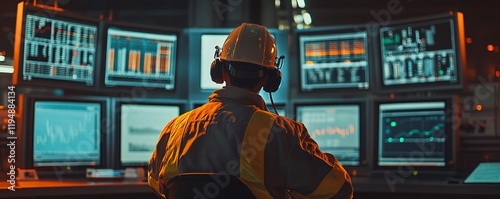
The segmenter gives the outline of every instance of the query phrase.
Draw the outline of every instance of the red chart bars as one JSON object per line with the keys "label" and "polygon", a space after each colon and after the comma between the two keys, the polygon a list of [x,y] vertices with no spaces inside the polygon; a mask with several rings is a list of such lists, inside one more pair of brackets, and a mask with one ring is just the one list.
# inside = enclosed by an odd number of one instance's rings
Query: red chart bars
{"label": "red chart bars", "polygon": [[175,50],[175,44],[177,39],[176,35],[157,34],[124,30],[112,28],[108,28],[107,53],[105,79],[106,86],[138,86],[164,88],[170,90],[174,88]]}
{"label": "red chart bars", "polygon": [[61,80],[79,82],[83,82],[88,85],[92,85],[94,78],[96,42],[97,27],[95,26],[54,19],[28,14],[25,21],[24,49],[23,62],[23,80],[30,80],[33,78],[39,78]]}

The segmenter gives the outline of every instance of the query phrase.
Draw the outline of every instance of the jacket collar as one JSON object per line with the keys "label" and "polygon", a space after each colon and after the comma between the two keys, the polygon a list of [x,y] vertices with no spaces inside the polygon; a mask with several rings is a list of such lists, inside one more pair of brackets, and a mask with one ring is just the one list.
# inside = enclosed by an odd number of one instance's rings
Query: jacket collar
{"label": "jacket collar", "polygon": [[222,88],[214,91],[209,97],[209,101],[220,101],[233,100],[243,104],[250,105],[254,105],[263,110],[268,110],[266,105],[263,99],[260,95],[247,90],[247,89],[237,87],[233,86],[225,86]]}

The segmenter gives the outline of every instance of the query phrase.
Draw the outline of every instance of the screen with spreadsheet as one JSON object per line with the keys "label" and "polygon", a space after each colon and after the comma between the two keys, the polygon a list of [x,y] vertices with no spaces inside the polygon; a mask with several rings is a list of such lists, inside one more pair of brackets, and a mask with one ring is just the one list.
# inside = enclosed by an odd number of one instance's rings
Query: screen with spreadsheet
{"label": "screen with spreadsheet", "polygon": [[157,32],[149,32],[123,28],[113,27],[109,27],[107,30],[106,60],[104,76],[104,83],[106,87],[121,86],[136,86],[156,88],[161,88],[167,90],[173,90],[175,86],[176,50],[177,38],[177,34],[164,34]]}
{"label": "screen with spreadsheet", "polygon": [[462,65],[464,64],[465,54],[463,21],[463,17],[461,13],[454,14],[445,14],[444,16],[412,19],[407,21],[388,25],[380,28],[381,68],[382,90],[392,92],[396,89],[403,91],[411,91],[420,90],[424,91],[435,90],[446,90],[462,87]]}
{"label": "screen with spreadsheet", "polygon": [[49,17],[38,11],[39,9],[28,6],[18,4],[18,16],[16,24],[16,34],[14,48],[14,69],[13,81],[14,85],[22,85],[78,89],[93,89],[95,85],[96,73],[98,65],[97,56],[99,29],[99,24],[97,20],[83,18],[70,15],[63,12],[53,17]]}
{"label": "screen with spreadsheet", "polygon": [[360,105],[356,104],[316,105],[296,105],[296,119],[304,124],[308,130],[311,138],[315,140],[322,152],[333,154],[343,165],[357,166],[360,162],[360,138],[361,132]]}

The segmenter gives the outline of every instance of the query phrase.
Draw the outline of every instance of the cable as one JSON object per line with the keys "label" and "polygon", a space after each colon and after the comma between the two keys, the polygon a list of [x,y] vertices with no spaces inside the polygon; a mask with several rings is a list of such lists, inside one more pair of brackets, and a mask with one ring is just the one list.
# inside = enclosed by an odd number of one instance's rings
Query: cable
{"label": "cable", "polygon": [[275,114],[279,116],[279,114],[277,110],[272,97],[272,93],[271,92],[267,92],[269,93],[270,100],[273,108],[275,112]]}

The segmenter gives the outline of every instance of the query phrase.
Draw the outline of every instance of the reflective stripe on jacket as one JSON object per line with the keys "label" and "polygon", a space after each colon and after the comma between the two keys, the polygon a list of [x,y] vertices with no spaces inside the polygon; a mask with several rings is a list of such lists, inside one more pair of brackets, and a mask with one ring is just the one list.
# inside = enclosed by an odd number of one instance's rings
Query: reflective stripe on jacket
{"label": "reflective stripe on jacket", "polygon": [[183,114],[169,122],[162,131],[155,150],[149,162],[148,180],[149,184],[157,194],[163,195],[162,188],[169,178],[181,173],[204,172],[226,173],[240,177],[247,185],[257,198],[287,198],[291,196],[295,198],[351,198],[353,192],[350,177],[342,166],[338,163],[333,155],[323,153],[318,149],[318,145],[312,140],[303,124],[268,112],[265,103],[259,95],[237,87],[225,87],[215,91],[209,98],[209,102],[198,108]]}

